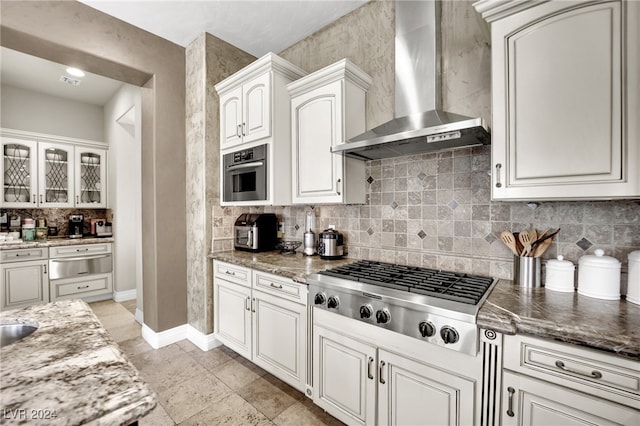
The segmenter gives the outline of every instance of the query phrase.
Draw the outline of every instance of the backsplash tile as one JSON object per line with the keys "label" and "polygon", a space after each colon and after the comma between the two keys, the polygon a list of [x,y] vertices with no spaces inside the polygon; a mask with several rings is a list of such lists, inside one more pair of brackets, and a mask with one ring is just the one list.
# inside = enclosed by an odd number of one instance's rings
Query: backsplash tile
{"label": "backsplash tile", "polygon": [[[367,186],[367,205],[313,206],[317,219],[316,233],[332,225],[344,235],[349,257],[362,258],[495,276],[510,279],[512,271],[512,254],[499,239],[502,230],[519,231],[533,226],[539,230],[561,227],[561,231],[544,256],[546,260],[562,254],[575,264],[583,254],[592,254],[596,248],[602,248],[606,254],[615,256],[626,266],[628,253],[640,247],[640,201],[539,202],[530,206],[524,202],[495,202],[491,200],[489,186],[490,146],[371,161],[366,163],[366,176],[374,178]],[[304,217],[310,206],[284,207],[217,208],[215,216],[222,215],[223,219],[214,221],[214,247],[230,248],[231,227],[236,217],[243,212],[275,212],[285,224],[285,239],[302,240]]]}

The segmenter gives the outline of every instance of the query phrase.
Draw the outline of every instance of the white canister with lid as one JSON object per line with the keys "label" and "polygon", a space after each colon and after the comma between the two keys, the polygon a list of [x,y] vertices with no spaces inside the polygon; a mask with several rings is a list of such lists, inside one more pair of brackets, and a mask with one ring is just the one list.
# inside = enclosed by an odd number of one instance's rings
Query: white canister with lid
{"label": "white canister with lid", "polygon": [[640,250],[629,253],[628,258],[628,276],[627,293],[626,300],[635,304],[640,304]]}
{"label": "white canister with lid", "polygon": [[593,255],[587,255],[583,256],[579,259],[578,278],[578,293],[585,296],[607,300],[616,300],[620,299],[620,276],[621,264],[617,259],[608,256],[604,256],[604,251],[600,249],[596,249]]}
{"label": "white canister with lid", "polygon": [[575,266],[572,262],[565,260],[561,254],[555,259],[551,259],[546,262],[545,273],[545,289],[561,292],[574,292],[574,276]]}

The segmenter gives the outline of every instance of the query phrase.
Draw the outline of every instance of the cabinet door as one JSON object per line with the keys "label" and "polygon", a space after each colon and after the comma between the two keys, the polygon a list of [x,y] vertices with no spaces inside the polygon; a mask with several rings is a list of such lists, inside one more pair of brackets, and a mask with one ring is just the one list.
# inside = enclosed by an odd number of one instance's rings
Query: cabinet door
{"label": "cabinet door", "polygon": [[243,115],[242,128],[243,142],[249,142],[265,138],[271,136],[271,73],[269,72],[258,77],[243,85]]}
{"label": "cabinet door", "polygon": [[220,130],[221,134],[220,139],[221,150],[242,143],[242,88],[239,87],[231,91],[220,97]]}
{"label": "cabinet door", "polygon": [[474,382],[457,376],[453,373],[410,360],[395,354],[378,349],[380,375],[378,389],[378,423],[388,425],[432,425],[436,426],[453,425],[474,425]]}
{"label": "cabinet door", "polygon": [[227,346],[245,357],[251,359],[251,289],[241,286],[216,277],[214,280],[214,320],[216,337]]}
{"label": "cabinet door", "polygon": [[639,145],[638,136],[627,123],[631,121],[638,122],[637,92],[638,71],[637,39],[629,38],[629,48],[625,50],[625,30],[638,25],[638,7],[632,2],[613,1],[594,4],[572,1],[545,3],[492,23],[493,87],[493,198],[498,199],[555,199],[604,198],[640,195],[640,181],[638,173]]}
{"label": "cabinet door", "polygon": [[0,286],[1,291],[0,296],[0,308],[3,310],[11,309],[49,302],[49,287],[47,271],[47,260],[32,261],[9,263],[0,265],[0,277],[1,281]]}
{"label": "cabinet door", "polygon": [[72,145],[38,142],[38,170],[39,181],[38,190],[38,199],[39,207],[51,207],[66,208],[74,206],[74,169],[73,165],[74,159],[74,148]]}
{"label": "cabinet door", "polygon": [[37,203],[37,143],[33,141],[2,137],[3,172],[0,175],[0,181],[2,189],[2,201],[1,206],[11,208],[33,208]]}
{"label": "cabinet door", "polygon": [[304,393],[306,376],[306,336],[307,312],[305,306],[285,300],[254,290],[253,295],[253,342],[252,358],[253,362]]}
{"label": "cabinet door", "polygon": [[313,328],[314,338],[313,376],[314,380],[313,399],[316,404],[338,419],[348,424],[354,425],[375,424],[376,396],[376,348],[323,328],[315,324]]}
{"label": "cabinet door", "polygon": [[102,208],[107,207],[106,190],[107,157],[106,150],[81,147],[75,147],[75,160],[74,162],[76,170],[75,189],[75,206],[89,208]]}
{"label": "cabinet door", "polygon": [[632,425],[637,426],[640,415],[639,411],[549,383],[509,372],[504,370],[503,377],[502,424],[506,426],[515,426],[582,425]]}
{"label": "cabinet door", "polygon": [[333,203],[342,201],[343,166],[343,156],[331,153],[331,147],[343,141],[343,127],[341,110],[342,106],[342,82],[338,81],[305,93],[292,99],[292,164],[293,203]]}

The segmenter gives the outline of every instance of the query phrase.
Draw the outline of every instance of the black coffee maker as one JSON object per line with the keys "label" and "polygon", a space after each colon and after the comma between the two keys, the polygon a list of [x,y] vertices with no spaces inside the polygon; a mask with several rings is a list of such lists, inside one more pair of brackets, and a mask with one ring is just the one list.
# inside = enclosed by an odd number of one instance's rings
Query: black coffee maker
{"label": "black coffee maker", "polygon": [[79,214],[69,215],[68,230],[67,234],[68,238],[82,238],[83,234],[84,219],[83,215]]}

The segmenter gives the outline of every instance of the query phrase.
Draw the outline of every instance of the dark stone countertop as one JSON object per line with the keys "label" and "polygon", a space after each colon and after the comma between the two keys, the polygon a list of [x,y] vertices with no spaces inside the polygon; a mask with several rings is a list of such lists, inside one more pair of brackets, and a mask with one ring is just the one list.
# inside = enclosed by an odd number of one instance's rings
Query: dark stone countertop
{"label": "dark stone countertop", "polygon": [[[614,353],[632,359],[640,359],[640,306],[623,300],[611,301],[596,299],[574,293],[562,293],[543,289],[524,289],[514,285],[512,281],[500,280],[494,288],[478,313],[477,326],[507,334],[524,334],[583,346]],[[259,253],[236,251],[228,251],[210,254],[211,258],[291,278],[296,282],[306,283],[306,275],[356,261],[358,259],[322,260],[317,256],[308,257],[298,253],[294,255],[283,255],[278,251]]]}
{"label": "dark stone countertop", "polygon": [[[136,369],[125,356],[103,327],[89,306],[81,300],[64,300],[0,313],[0,323],[38,323],[39,327],[33,334],[0,349],[0,406],[3,410],[2,423],[18,424],[109,425],[128,425],[148,414],[157,404],[156,396],[142,379]],[[39,417],[55,412],[55,418]]]}

